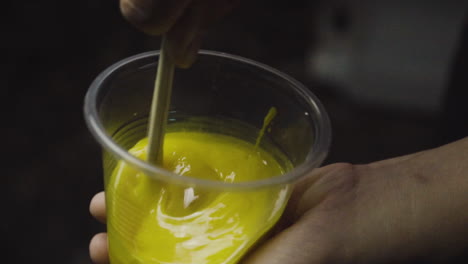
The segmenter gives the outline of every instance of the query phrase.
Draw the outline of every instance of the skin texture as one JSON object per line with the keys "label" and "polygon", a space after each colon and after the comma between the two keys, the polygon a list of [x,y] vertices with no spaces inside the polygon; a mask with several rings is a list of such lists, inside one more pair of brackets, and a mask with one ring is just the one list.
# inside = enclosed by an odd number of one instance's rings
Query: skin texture
{"label": "skin texture", "polygon": [[[405,156],[364,165],[353,165],[345,163],[333,164],[314,170],[297,184],[286,211],[277,228],[277,233],[253,251],[241,262],[247,264],[276,264],[282,263],[297,264],[342,263],[409,263],[416,261],[443,263],[448,259],[462,253],[468,244],[468,158],[468,137],[459,141],[434,149]],[[96,263],[107,263],[107,246],[104,234],[98,234],[91,240],[90,249],[92,260]],[[92,199],[90,210],[93,216],[101,221],[105,221],[104,194],[100,193]]]}
{"label": "skin texture", "polygon": [[142,31],[150,35],[166,35],[169,42],[169,52],[178,67],[187,68],[194,62],[197,52],[200,47],[202,41],[202,37],[210,26],[220,19],[237,5],[238,0],[181,0],[173,1],[151,0],[120,0],[120,8],[123,15],[129,22]]}

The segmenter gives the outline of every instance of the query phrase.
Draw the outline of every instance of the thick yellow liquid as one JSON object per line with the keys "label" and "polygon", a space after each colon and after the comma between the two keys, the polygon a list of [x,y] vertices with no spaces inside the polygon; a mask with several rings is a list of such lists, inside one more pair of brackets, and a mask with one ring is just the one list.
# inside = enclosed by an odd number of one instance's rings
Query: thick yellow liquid
{"label": "thick yellow liquid", "polygon": [[[135,263],[150,264],[213,264],[236,263],[258,239],[270,229],[280,217],[288,197],[289,191],[288,186],[279,186],[247,191],[205,190],[190,186],[182,186],[163,182],[147,177],[141,172],[130,167],[123,162],[119,162],[108,182],[106,190],[108,209],[108,230],[111,264],[130,264]],[[166,169],[185,176],[228,182],[244,182],[277,176],[285,173],[289,168],[284,167],[267,152],[256,146],[236,138],[219,134],[188,131],[190,132],[170,132],[165,135],[163,165]],[[131,154],[145,161],[146,153],[147,139],[143,139],[130,150]]]}

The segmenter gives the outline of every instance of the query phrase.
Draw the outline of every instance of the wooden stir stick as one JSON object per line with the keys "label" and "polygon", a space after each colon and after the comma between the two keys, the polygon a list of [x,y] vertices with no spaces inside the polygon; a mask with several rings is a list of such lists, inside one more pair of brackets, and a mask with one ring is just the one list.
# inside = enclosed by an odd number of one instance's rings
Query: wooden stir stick
{"label": "wooden stir stick", "polygon": [[173,62],[168,53],[168,43],[166,37],[163,36],[162,41],[155,84],[151,107],[151,110],[148,123],[148,140],[149,138],[147,161],[153,164],[162,166],[163,158],[163,147],[165,130],[168,118],[174,71],[175,67]]}

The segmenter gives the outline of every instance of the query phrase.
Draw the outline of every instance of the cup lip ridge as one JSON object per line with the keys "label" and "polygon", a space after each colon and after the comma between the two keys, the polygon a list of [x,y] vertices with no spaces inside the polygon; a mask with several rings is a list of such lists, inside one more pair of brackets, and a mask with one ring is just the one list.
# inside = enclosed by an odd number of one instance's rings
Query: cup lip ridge
{"label": "cup lip ridge", "polygon": [[230,183],[220,181],[201,179],[176,174],[165,169],[151,164],[132,155],[126,150],[119,146],[105,130],[103,125],[99,118],[96,102],[101,85],[105,82],[107,78],[124,65],[142,59],[159,56],[160,50],[141,53],[121,60],[111,65],[97,76],[90,86],[86,94],[84,102],[84,116],[86,124],[91,133],[102,147],[130,165],[140,168],[151,177],[189,186],[197,186],[211,188],[233,190],[243,190],[256,189],[269,186],[289,184],[307,175],[307,173],[321,165],[327,156],[331,141],[331,127],[329,118],[323,105],[315,95],[301,83],[288,75],[267,65],[243,57],[222,52],[205,50],[200,50],[199,55],[217,57],[235,62],[249,65],[260,69],[281,78],[292,84],[291,86],[309,105],[314,111],[316,125],[315,126],[315,140],[305,159],[302,163],[285,174],[265,179],[244,182]]}

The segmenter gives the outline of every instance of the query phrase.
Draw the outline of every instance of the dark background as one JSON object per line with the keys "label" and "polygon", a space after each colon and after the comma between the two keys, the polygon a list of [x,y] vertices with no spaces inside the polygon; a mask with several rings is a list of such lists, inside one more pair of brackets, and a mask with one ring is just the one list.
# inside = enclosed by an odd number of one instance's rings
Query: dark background
{"label": "dark background", "polygon": [[[119,12],[117,0],[84,0],[78,1],[11,1],[3,4],[2,24],[2,86],[3,90],[2,101],[3,174],[3,211],[0,223],[5,252],[1,263],[89,263],[88,242],[95,233],[105,229],[88,214],[88,204],[93,195],[103,189],[99,147],[85,127],[82,113],[83,97],[94,77],[112,63],[134,54],[159,48],[159,38],[145,36],[124,21]],[[378,106],[357,105],[336,93],[334,87],[308,77],[304,67],[306,52],[314,43],[311,33],[314,6],[307,1],[294,1],[294,5],[274,4],[270,1],[258,0],[247,9],[244,5],[210,31],[202,48],[223,51],[254,59],[286,72],[305,84],[323,101],[332,121],[333,131],[333,143],[327,163],[342,161],[357,163],[369,162],[434,147],[465,135],[461,129],[465,121],[462,111],[467,89],[454,88],[466,83],[466,60],[459,59],[459,66],[455,69],[448,89],[447,112],[437,115],[387,110]],[[338,19],[338,26],[344,22]]]}

